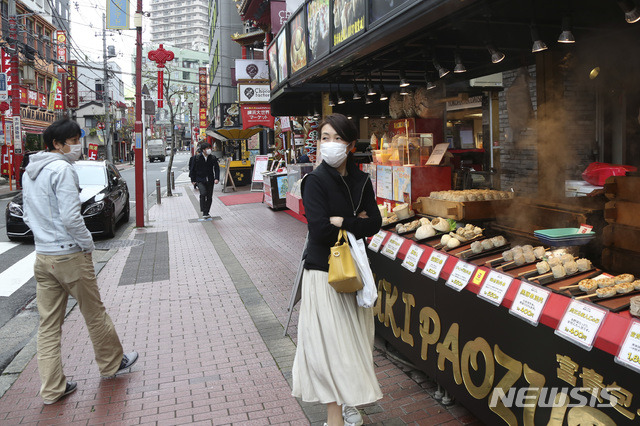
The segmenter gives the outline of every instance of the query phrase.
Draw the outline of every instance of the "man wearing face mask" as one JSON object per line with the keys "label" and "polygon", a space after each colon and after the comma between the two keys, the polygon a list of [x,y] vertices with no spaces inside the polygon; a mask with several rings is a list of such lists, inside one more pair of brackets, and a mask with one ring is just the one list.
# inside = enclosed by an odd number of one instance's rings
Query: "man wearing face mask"
{"label": "man wearing face mask", "polygon": [[139,356],[136,352],[125,354],[113,324],[101,300],[92,259],[94,243],[81,214],[78,176],[72,164],[81,157],[80,128],[76,123],[65,118],[55,122],[44,131],[43,138],[47,150],[31,156],[23,180],[23,194],[24,220],[33,232],[36,252],[34,273],[37,283],[37,305],[40,318],[37,340],[37,352],[38,368],[42,384],[40,392],[45,404],[52,404],[76,390],[76,382],[67,380],[63,372],[60,347],[61,335],[68,295],[74,296],[85,321],[94,349],[96,363],[103,378],[110,378],[133,365]]}
{"label": "man wearing face mask", "polygon": [[190,168],[190,176],[192,184],[197,185],[200,196],[200,208],[204,219],[210,219],[211,217],[209,213],[212,202],[214,184],[218,184],[220,171],[218,161],[216,157],[212,155],[211,145],[207,142],[203,142],[200,146],[201,153],[196,155],[194,159],[193,164]]}

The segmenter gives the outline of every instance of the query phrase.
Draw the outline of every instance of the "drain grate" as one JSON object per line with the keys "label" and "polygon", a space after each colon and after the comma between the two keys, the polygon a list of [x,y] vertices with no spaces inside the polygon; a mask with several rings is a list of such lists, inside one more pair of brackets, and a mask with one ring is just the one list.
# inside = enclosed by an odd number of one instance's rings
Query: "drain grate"
{"label": "drain grate", "polygon": [[138,246],[144,244],[144,240],[132,239],[125,239],[121,240],[99,241],[94,243],[96,249],[101,250],[117,249],[121,248],[132,247]]}

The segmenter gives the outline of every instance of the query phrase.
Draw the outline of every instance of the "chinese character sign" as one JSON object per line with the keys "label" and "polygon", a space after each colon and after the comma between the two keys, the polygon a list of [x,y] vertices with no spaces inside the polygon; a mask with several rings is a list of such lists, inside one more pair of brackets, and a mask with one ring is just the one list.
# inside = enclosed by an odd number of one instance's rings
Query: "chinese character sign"
{"label": "chinese character sign", "polygon": [[[66,63],[67,61],[67,39],[66,32],[58,30],[56,34],[57,46],[57,58],[59,62]],[[59,65],[57,73],[66,73],[66,69]]]}
{"label": "chinese character sign", "polygon": [[68,72],[66,80],[66,98],[68,107],[73,109],[78,108],[78,89],[76,60],[70,60],[69,63]]}
{"label": "chinese character sign", "polygon": [[89,144],[88,149],[88,159],[91,160],[96,160],[97,158],[97,154],[98,148],[97,144]]}

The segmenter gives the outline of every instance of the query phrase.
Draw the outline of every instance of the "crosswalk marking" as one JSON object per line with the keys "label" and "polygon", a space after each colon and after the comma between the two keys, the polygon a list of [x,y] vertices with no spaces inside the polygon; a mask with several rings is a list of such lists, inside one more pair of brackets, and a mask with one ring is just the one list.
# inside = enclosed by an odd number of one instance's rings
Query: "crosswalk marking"
{"label": "crosswalk marking", "polygon": [[[17,290],[33,277],[33,269],[36,256],[35,250],[28,255],[8,268],[0,274],[0,297],[9,297]],[[4,246],[5,242],[0,248],[0,251]]]}
{"label": "crosswalk marking", "polygon": [[5,252],[21,244],[18,243],[8,242],[7,242],[0,242],[0,255]]}

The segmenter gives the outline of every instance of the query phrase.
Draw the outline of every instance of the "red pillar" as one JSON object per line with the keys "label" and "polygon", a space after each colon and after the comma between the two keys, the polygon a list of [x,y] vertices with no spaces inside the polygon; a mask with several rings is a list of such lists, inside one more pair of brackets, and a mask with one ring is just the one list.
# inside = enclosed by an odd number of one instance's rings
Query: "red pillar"
{"label": "red pillar", "polygon": [[[10,37],[14,42],[12,48],[13,48],[13,52],[11,56],[11,101],[12,117],[20,117],[20,107],[19,66],[19,60],[17,36],[17,20],[16,16],[9,16],[9,23]],[[22,152],[18,153],[15,152],[15,142],[11,142],[14,144],[13,164],[10,165],[13,169],[16,181],[17,188],[20,189],[20,169],[19,165],[23,157]],[[12,132],[19,132],[19,136],[21,139],[21,128],[17,129],[14,127]]]}

